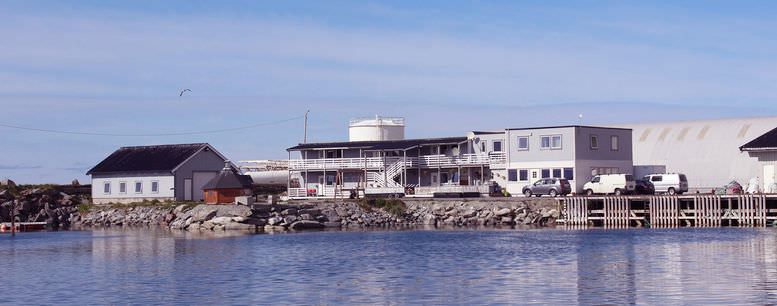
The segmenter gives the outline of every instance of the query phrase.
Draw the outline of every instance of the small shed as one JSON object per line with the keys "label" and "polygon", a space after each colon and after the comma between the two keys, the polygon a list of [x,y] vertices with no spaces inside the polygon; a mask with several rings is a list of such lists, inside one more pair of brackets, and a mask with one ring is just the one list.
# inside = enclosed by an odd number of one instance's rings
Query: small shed
{"label": "small shed", "polygon": [[252,196],[252,178],[248,175],[241,175],[227,162],[225,166],[220,173],[209,181],[203,186],[204,196],[206,204],[230,204],[234,203],[236,197],[243,196]]}

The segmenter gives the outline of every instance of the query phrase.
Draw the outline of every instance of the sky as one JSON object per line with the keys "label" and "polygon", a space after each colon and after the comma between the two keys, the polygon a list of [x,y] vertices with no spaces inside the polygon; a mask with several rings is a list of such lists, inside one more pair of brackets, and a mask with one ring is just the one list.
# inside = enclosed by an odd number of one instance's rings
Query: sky
{"label": "sky", "polygon": [[[407,138],[461,136],[468,131],[569,124],[605,124],[713,118],[777,115],[777,4],[772,1],[266,1],[0,1],[0,178],[10,178],[19,183],[67,183],[74,179],[89,182],[85,172],[120,146],[174,143],[208,142],[232,160],[287,159],[286,148],[303,141],[303,114],[310,109],[308,141],[346,141],[349,118],[379,115],[407,117]],[[7,126],[75,132],[68,134],[13,128]],[[191,134],[186,133],[229,129],[221,133]],[[183,88],[192,90],[179,96]]]}

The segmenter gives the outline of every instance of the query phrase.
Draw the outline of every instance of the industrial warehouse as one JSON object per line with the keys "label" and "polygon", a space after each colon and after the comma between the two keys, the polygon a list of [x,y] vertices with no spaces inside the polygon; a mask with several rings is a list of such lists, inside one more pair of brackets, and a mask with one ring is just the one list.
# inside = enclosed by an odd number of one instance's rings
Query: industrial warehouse
{"label": "industrial warehouse", "polygon": [[[433,138],[405,139],[405,118],[377,116],[351,120],[348,126],[348,141],[317,143],[301,143],[288,148],[289,160],[254,160],[237,162],[231,170],[247,175],[254,187],[264,188],[264,192],[285,190],[289,199],[376,197],[441,197],[526,196],[526,187],[544,180],[568,181],[571,195],[587,193],[586,185],[599,176],[624,174],[637,180],[647,175],[680,173],[687,181],[687,193],[711,193],[734,181],[758,193],[775,193],[775,164],[777,160],[777,117],[750,118],[603,126],[577,125],[509,128],[495,131],[472,131],[464,135]],[[154,199],[204,200],[203,187],[220,172],[228,159],[208,144],[131,147],[121,148],[91,170],[94,199],[99,202],[123,202]]]}

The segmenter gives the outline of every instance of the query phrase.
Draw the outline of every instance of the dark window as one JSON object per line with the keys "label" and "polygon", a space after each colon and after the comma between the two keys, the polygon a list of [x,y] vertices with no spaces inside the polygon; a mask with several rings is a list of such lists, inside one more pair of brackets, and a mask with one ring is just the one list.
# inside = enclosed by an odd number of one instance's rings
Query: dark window
{"label": "dark window", "polygon": [[159,191],[158,188],[158,182],[156,181],[152,181],[151,186],[151,192],[153,193],[157,193]]}
{"label": "dark window", "polygon": [[529,148],[529,138],[525,136],[521,136],[517,138],[518,151],[519,150],[528,150]]}
{"label": "dark window", "polygon": [[561,169],[553,169],[553,178],[561,178]]}
{"label": "dark window", "polygon": [[122,193],[126,193],[126,183],[124,182],[120,182],[119,185],[119,192]]}
{"label": "dark window", "polygon": [[550,169],[542,169],[541,172],[542,178],[546,178],[550,177]]}
{"label": "dark window", "polygon": [[574,178],[573,172],[573,168],[564,168],[563,170],[564,174],[564,178],[568,180],[573,180]]}
{"label": "dark window", "polygon": [[518,176],[517,174],[517,170],[513,169],[509,169],[508,172],[508,180],[511,181],[517,181]]}
{"label": "dark window", "polygon": [[500,141],[494,141],[493,144],[493,151],[496,152],[502,152],[502,142]]}
{"label": "dark window", "polygon": [[104,193],[106,194],[110,194],[111,190],[110,186],[110,182],[105,182],[104,185]]}
{"label": "dark window", "polygon": [[519,173],[519,177],[520,181],[527,181],[528,179],[528,170],[520,170]]}
{"label": "dark window", "polygon": [[142,193],[142,182],[135,182],[135,193]]}
{"label": "dark window", "polygon": [[651,179],[651,181],[656,182],[661,182],[662,180],[662,176],[653,176]]}
{"label": "dark window", "polygon": [[591,135],[590,138],[590,148],[593,149],[598,149],[598,136],[596,135]]}

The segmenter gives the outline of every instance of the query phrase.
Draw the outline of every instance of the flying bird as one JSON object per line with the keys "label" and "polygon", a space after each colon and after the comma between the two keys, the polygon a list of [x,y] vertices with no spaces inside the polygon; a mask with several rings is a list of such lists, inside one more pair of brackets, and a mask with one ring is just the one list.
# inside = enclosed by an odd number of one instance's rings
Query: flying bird
{"label": "flying bird", "polygon": [[179,96],[180,98],[185,92],[189,91],[190,92],[192,91],[189,89],[182,89],[184,90],[180,91]]}

